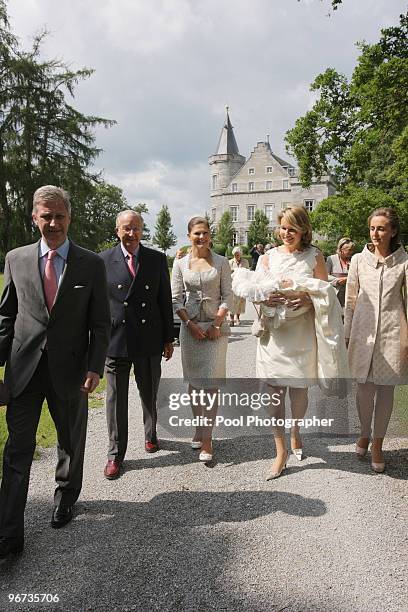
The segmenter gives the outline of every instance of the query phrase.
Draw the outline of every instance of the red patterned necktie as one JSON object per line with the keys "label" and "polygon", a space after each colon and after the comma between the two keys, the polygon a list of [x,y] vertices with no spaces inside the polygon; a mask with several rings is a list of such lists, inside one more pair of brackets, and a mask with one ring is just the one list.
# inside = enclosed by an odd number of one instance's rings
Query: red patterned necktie
{"label": "red patterned necktie", "polygon": [[133,255],[128,255],[127,258],[128,267],[133,278],[134,277],[135,277],[136,272],[135,270],[134,259]]}
{"label": "red patterned necktie", "polygon": [[57,278],[54,266],[53,260],[57,254],[56,250],[52,249],[48,251],[48,256],[45,267],[43,281],[44,290],[48,311],[51,312],[55,299],[58,287],[57,282]]}

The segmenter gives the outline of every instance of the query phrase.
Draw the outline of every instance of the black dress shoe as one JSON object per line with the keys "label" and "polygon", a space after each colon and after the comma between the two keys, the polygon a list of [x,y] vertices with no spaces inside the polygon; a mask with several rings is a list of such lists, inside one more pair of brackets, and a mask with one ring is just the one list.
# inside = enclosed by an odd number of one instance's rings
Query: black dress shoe
{"label": "black dress shoe", "polygon": [[73,516],[73,506],[65,506],[60,504],[60,505],[54,508],[51,521],[51,526],[54,528],[60,528],[64,526],[72,520]]}
{"label": "black dress shoe", "polygon": [[9,555],[14,554],[18,554],[22,552],[24,546],[24,542],[23,538],[9,537],[0,537],[0,559],[6,559]]}

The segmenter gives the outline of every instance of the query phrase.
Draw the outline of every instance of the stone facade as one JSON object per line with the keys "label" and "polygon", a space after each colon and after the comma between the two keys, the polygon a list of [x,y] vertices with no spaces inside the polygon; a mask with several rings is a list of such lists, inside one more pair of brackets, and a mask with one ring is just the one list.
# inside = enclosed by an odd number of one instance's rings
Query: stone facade
{"label": "stone facade", "polygon": [[331,176],[323,176],[320,181],[313,182],[309,189],[305,189],[299,184],[297,168],[280,158],[272,152],[269,142],[258,142],[247,161],[239,152],[227,110],[226,120],[222,129],[216,153],[209,158],[211,181],[210,218],[217,224],[225,211],[230,211],[235,229],[234,244],[246,245],[248,228],[257,209],[263,210],[270,220],[271,231],[277,224],[277,213],[289,205],[304,205],[309,211],[314,209],[321,200],[335,193],[335,186]]}

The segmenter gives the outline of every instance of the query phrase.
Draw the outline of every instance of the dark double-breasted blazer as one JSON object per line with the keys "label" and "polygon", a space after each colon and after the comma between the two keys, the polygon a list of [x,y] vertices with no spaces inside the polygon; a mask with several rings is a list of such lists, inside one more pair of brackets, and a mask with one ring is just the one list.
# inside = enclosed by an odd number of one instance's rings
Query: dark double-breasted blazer
{"label": "dark double-breasted blazer", "polygon": [[33,375],[46,346],[50,376],[57,394],[64,398],[75,397],[84,381],[87,370],[102,375],[110,331],[110,317],[105,268],[97,255],[70,242],[67,260],[54,305],[49,315],[45,300],[39,264],[39,242],[9,251],[5,263],[4,289],[0,303],[0,365],[6,364],[5,381],[13,397],[18,396],[24,389]]}
{"label": "dark double-breasted blazer", "polygon": [[108,282],[111,316],[111,339],[107,356],[134,359],[141,357],[157,356],[162,354],[165,343],[173,341],[174,333],[171,293],[169,274],[165,255],[159,252],[140,245],[139,250],[137,274],[134,279],[131,275],[119,243],[116,247],[103,251],[100,255],[105,264]]}

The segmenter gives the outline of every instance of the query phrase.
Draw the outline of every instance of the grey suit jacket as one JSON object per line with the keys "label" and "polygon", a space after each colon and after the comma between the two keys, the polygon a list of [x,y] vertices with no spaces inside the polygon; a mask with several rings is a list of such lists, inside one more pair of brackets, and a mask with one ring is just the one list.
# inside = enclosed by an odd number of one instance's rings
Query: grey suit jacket
{"label": "grey suit jacket", "polygon": [[110,312],[105,271],[103,263],[97,255],[70,242],[67,261],[53,308],[49,315],[46,305],[39,265],[39,242],[10,251],[6,256],[4,289],[0,303],[0,365],[6,364],[5,381],[13,397],[18,396],[24,389],[34,373],[46,345],[51,380],[58,395],[65,398],[75,397],[84,381],[86,372],[93,371],[102,375],[110,331]]}

